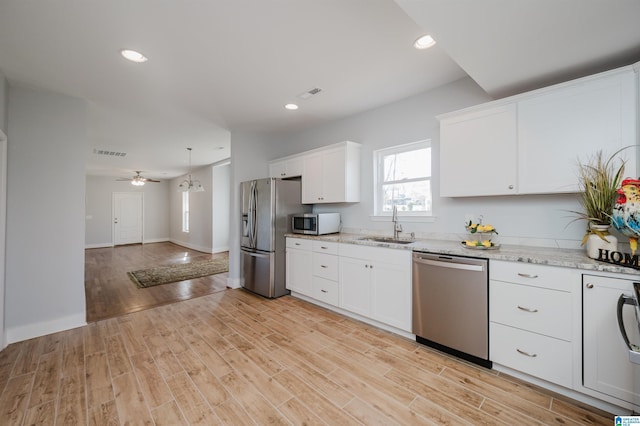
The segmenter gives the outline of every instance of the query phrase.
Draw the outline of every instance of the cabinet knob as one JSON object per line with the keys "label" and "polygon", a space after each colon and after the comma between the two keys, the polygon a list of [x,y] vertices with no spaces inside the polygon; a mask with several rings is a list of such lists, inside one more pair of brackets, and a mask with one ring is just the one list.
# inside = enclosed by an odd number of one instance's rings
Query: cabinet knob
{"label": "cabinet knob", "polygon": [[322,293],[326,293],[329,291],[322,289],[321,290]]}
{"label": "cabinet knob", "polygon": [[593,284],[589,283],[585,286],[589,289],[591,289],[595,286]]}
{"label": "cabinet knob", "polygon": [[324,265],[320,265],[322,269],[323,268],[327,268],[329,266]]}
{"label": "cabinet knob", "polygon": [[509,189],[513,189],[514,187],[514,185],[509,185],[508,187]]}
{"label": "cabinet knob", "polygon": [[286,176],[286,173],[282,173],[279,175],[283,176]]}

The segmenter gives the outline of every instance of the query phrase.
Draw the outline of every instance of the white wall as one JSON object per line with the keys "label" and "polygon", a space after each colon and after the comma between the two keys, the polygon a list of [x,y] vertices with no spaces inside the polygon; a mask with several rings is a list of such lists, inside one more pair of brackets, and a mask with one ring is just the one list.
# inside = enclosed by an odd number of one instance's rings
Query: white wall
{"label": "white wall", "polygon": [[6,125],[7,119],[8,87],[8,83],[0,71],[0,350],[5,347],[7,343],[5,337],[5,308],[5,252],[6,230],[6,191],[7,145],[6,135],[7,131]]}
{"label": "white wall", "polygon": [[273,158],[266,136],[248,132],[231,132],[231,188],[231,208],[229,244],[229,271],[228,286],[234,288],[241,287],[240,274],[240,241],[241,227],[240,184],[245,181],[267,177],[268,173],[267,159]]}
{"label": "white wall", "polygon": [[216,253],[229,250],[229,235],[230,213],[230,179],[231,167],[229,163],[225,163],[218,165],[213,164],[212,173],[212,191],[213,195],[212,200],[212,252]]}
{"label": "white wall", "polygon": [[83,325],[85,321],[84,267],[85,163],[87,141],[86,118],[86,103],[80,99],[42,91],[10,86],[9,90],[8,137],[8,168],[6,270],[6,320],[7,341],[13,342]]}
{"label": "white wall", "polygon": [[200,180],[205,190],[202,192],[194,192],[190,193],[190,218],[189,223],[190,231],[187,233],[182,232],[182,192],[177,191],[178,185],[188,177],[183,176],[171,180],[169,184],[170,210],[170,241],[186,247],[208,253],[212,253],[212,184],[212,166],[205,166],[192,171],[192,180]]}
{"label": "white wall", "polygon": [[0,129],[6,136],[8,132],[7,129],[7,118],[8,106],[7,108],[8,100],[8,84],[6,79],[0,70]]}
{"label": "white wall", "polygon": [[[464,239],[464,224],[466,214],[483,215],[486,223],[491,223],[499,230],[501,242],[577,248],[584,233],[584,223],[570,223],[572,218],[568,211],[578,209],[575,195],[519,196],[463,198],[443,198],[439,196],[439,123],[435,117],[440,114],[491,100],[469,77],[450,84],[398,102],[303,132],[280,136],[271,140],[270,159],[346,140],[362,143],[361,202],[349,205],[317,205],[315,211],[341,211],[344,228],[392,234],[392,227],[388,221],[375,221],[370,218],[373,212],[373,151],[382,148],[427,139],[432,140],[433,154],[433,206],[436,219],[434,223],[403,223],[404,232],[415,232],[425,237]],[[468,174],[469,180],[474,178],[468,171],[460,170],[460,174]],[[491,146],[478,146],[478,149],[491,149]],[[481,167],[491,167],[491,164],[482,164]]]}
{"label": "white wall", "polygon": [[143,242],[147,243],[165,241],[169,241],[169,181],[162,181],[158,183],[148,183],[140,187],[136,187],[125,181],[116,181],[114,177],[92,176],[86,176],[86,191],[85,248],[106,247],[113,245],[112,224],[112,201],[114,192],[140,192],[144,194],[143,200],[144,204],[143,209],[144,214],[143,223]]}

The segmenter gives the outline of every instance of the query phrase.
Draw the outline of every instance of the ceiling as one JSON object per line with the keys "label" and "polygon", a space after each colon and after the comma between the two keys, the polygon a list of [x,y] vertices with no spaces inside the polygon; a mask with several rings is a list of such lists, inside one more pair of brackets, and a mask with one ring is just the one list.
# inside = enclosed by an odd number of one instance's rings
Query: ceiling
{"label": "ceiling", "polygon": [[[194,167],[222,160],[230,156],[230,132],[240,131],[279,133],[301,130],[411,96],[470,75],[490,96],[499,97],[640,60],[640,2],[636,0],[481,0],[221,0],[58,0],[52,3],[35,0],[0,0],[0,69],[12,85],[35,87],[83,98],[88,102],[87,174],[131,177],[136,169],[149,178],[168,179],[187,172],[187,147],[192,147]],[[125,61],[118,53],[123,48],[137,49],[150,59],[141,65]],[[439,42],[429,50],[417,51],[411,42],[427,31]],[[126,152],[126,157],[96,156],[93,149]],[[323,91],[305,100],[298,95],[319,87]],[[301,105],[296,112],[282,108],[289,101]]]}

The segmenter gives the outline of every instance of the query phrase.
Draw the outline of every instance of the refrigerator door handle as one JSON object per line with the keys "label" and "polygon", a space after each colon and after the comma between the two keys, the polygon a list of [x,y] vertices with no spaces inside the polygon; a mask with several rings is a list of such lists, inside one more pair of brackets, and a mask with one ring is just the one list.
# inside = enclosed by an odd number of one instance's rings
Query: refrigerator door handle
{"label": "refrigerator door handle", "polygon": [[249,248],[256,248],[256,237],[257,229],[256,231],[257,211],[257,183],[255,180],[251,182],[249,198],[248,226]]}

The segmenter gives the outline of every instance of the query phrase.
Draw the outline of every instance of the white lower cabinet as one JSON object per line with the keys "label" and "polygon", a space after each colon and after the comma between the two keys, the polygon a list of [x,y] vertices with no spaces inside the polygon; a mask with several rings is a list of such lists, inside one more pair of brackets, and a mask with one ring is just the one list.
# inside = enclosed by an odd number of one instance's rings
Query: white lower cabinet
{"label": "white lower cabinet", "polygon": [[579,311],[576,307],[577,300],[575,292],[579,290],[581,276],[578,270],[537,265],[497,261],[490,261],[490,358],[493,362],[547,381],[571,388],[573,384],[573,343],[576,331],[576,320],[579,316]]}
{"label": "white lower cabinet", "polygon": [[[640,365],[631,363],[629,359],[629,352],[620,332],[616,315],[618,300],[621,295],[632,296],[632,280],[584,274],[583,279],[583,337],[584,387],[635,405],[636,410],[640,410]],[[628,337],[633,344],[640,345],[640,333],[633,305],[622,305],[622,316]]]}
{"label": "white lower cabinet", "polygon": [[407,250],[381,248],[343,244],[340,248],[340,307],[407,332],[411,332],[411,251]]}
{"label": "white lower cabinet", "polygon": [[340,298],[340,307],[350,311],[367,317],[371,316],[372,309],[371,290],[371,279],[372,281],[370,266],[372,266],[370,260],[340,257],[340,281],[341,285]]}
{"label": "white lower cabinet", "polygon": [[292,238],[286,238],[286,289],[312,297],[312,240]]}
{"label": "white lower cabinet", "polygon": [[339,306],[339,265],[337,253],[338,251],[338,244],[329,242],[317,241],[313,241],[312,282],[313,297],[318,300],[331,305]]}
{"label": "white lower cabinet", "polygon": [[299,295],[307,296],[309,300],[339,307],[344,311],[359,315],[359,319],[366,318],[376,322],[411,334],[411,250],[392,249],[287,237],[287,288]]}
{"label": "white lower cabinet", "polygon": [[571,342],[549,337],[517,328],[490,322],[491,358],[494,362],[539,378],[570,388],[572,387],[572,347]]}

